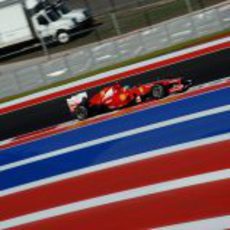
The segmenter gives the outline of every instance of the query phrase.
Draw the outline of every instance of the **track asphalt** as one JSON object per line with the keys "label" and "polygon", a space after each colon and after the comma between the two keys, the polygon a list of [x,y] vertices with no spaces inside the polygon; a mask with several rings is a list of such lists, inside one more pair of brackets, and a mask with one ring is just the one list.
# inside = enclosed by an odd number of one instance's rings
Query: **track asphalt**
{"label": "track asphalt", "polygon": [[[140,83],[146,83],[155,80],[172,77],[184,77],[189,79],[193,79],[194,85],[198,85],[203,83],[230,76],[229,60],[230,54],[230,49],[226,49],[218,52],[206,55],[169,66],[147,72],[143,74],[132,76],[122,80],[121,83],[124,84],[134,85]],[[0,117],[0,131],[1,129],[0,141],[9,138],[54,125],[74,119],[69,112],[66,103],[66,98],[70,96],[65,96],[52,101],[49,101],[44,103],[7,114]],[[99,91],[104,85],[102,86],[86,90],[91,95]]]}

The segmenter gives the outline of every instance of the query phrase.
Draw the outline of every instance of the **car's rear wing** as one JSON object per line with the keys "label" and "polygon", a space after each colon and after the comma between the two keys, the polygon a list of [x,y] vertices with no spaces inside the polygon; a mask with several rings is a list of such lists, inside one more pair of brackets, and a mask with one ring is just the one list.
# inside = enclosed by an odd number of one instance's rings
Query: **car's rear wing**
{"label": "car's rear wing", "polygon": [[73,113],[75,111],[76,107],[82,103],[84,99],[88,99],[88,95],[87,92],[83,92],[72,96],[65,101],[67,101],[67,105],[71,113]]}

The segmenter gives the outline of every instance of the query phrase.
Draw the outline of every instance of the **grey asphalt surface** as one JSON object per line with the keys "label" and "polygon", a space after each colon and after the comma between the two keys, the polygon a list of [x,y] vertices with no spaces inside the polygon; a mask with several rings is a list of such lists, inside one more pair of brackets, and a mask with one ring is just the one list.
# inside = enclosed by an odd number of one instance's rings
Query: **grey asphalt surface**
{"label": "grey asphalt surface", "polygon": [[[152,4],[158,2],[163,2],[166,0],[76,0],[66,0],[70,5],[70,6],[74,8],[81,7],[88,7],[92,10],[93,14],[100,14],[116,8],[120,9],[121,8],[126,8],[128,9],[148,4]],[[194,10],[197,9],[209,6],[223,1],[224,0],[190,0],[190,2]],[[176,0],[174,1],[179,1],[177,0]]]}
{"label": "grey asphalt surface", "polygon": [[[198,85],[207,82],[230,76],[229,60],[230,54],[230,49],[226,49],[212,54],[202,56],[198,58],[189,60],[172,65],[146,72],[147,73],[131,76],[122,80],[121,79],[121,84],[133,86],[133,85],[150,82],[156,80],[172,77],[182,77],[193,80],[194,85]],[[13,112],[4,115],[0,117],[0,132],[1,130],[0,140],[2,140],[26,133],[44,128],[61,123],[74,119],[71,115],[66,104],[66,99],[71,95],[67,95],[62,97],[33,106]],[[106,85],[98,87],[86,89],[90,97]]]}
{"label": "grey asphalt surface", "polygon": [[[111,10],[115,7],[125,7],[123,6],[135,7],[139,5],[137,4],[152,2],[156,2],[156,0],[148,0],[149,1],[143,0],[102,0],[67,0],[72,8],[84,7],[88,7],[93,13],[94,14],[99,14],[109,11],[107,10]],[[158,1],[160,0],[157,0]]]}

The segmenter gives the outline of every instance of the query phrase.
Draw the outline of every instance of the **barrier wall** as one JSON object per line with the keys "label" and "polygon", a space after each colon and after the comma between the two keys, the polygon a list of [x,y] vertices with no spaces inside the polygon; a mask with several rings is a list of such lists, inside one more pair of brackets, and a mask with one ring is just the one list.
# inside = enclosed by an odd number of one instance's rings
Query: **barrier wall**
{"label": "barrier wall", "polygon": [[[175,64],[184,61],[196,58],[208,54],[217,52],[223,50],[225,50],[226,55],[230,46],[230,36],[221,39],[206,43],[201,45],[195,46],[178,51],[155,58],[154,58],[127,66],[119,68],[99,74],[92,76],[93,77],[83,79],[66,84],[46,90],[13,100],[0,104],[0,114],[8,113],[17,110],[34,105],[49,101],[71,94],[84,90],[88,90],[91,88],[109,83],[143,73],[148,72],[154,69],[158,69],[162,67]],[[224,64],[226,58],[222,58],[220,65]],[[180,75],[184,75],[188,71],[183,71]],[[159,72],[155,77],[160,77]],[[170,73],[164,73],[168,74],[163,77],[168,77],[166,76]],[[218,69],[219,73],[222,71]],[[204,74],[202,78],[205,78]],[[221,77],[227,77],[225,75]],[[218,62],[220,61],[218,58]]]}
{"label": "barrier wall", "polygon": [[64,80],[76,75],[116,63],[138,56],[170,46],[187,40],[229,28],[230,24],[230,0],[223,3],[200,11],[199,11],[143,29],[134,32],[127,35],[107,40],[102,43],[95,43],[91,45],[82,47],[75,52],[60,58],[19,69],[15,71],[4,73],[0,76],[0,98],[2,98],[30,90],[56,82]]}
{"label": "barrier wall", "polygon": [[73,119],[66,105],[66,98],[80,90],[86,89],[89,95],[90,96],[96,93],[107,84],[112,84],[112,82],[119,78],[122,85],[133,85],[145,83],[159,79],[171,77],[183,77],[193,79],[193,84],[197,85],[230,76],[229,61],[229,50],[217,50],[214,52],[210,48],[206,48],[209,54],[203,53],[204,51],[200,49],[198,57],[190,53],[175,59],[162,61],[154,64],[137,69],[105,78],[103,78],[83,84],[76,85],[72,85],[72,88],[67,88],[59,87],[59,91],[51,93],[53,89],[47,91],[45,96],[43,92],[38,95],[34,95],[19,99],[0,105],[0,114],[4,114],[0,118],[0,129],[1,131],[0,140],[3,140],[36,130],[68,121]]}

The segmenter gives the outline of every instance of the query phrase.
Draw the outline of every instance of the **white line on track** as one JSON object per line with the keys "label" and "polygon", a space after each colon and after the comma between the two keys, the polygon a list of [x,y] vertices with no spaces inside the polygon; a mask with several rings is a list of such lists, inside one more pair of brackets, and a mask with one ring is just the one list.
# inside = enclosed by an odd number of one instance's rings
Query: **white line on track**
{"label": "white line on track", "polygon": [[61,174],[47,178],[36,181],[6,189],[1,192],[1,196],[7,196],[15,193],[20,192],[34,188],[64,180],[80,176],[91,173],[100,171],[119,166],[136,162],[152,158],[169,154],[173,154],[176,152],[194,148],[203,146],[216,143],[225,141],[230,140],[230,133],[226,133],[219,135],[215,136],[197,140],[164,148],[146,152],[142,153],[132,156],[119,159],[89,167]]}
{"label": "white line on track", "polygon": [[201,174],[195,176],[187,177],[179,179],[166,182],[144,186],[137,188],[114,193],[85,200],[72,203],[65,205],[60,206],[53,208],[40,211],[10,219],[6,220],[1,223],[2,228],[8,228],[30,223],[36,221],[43,220],[48,218],[55,217],[66,214],[84,210],[114,203],[142,197],[145,196],[183,188],[191,186],[200,185],[206,183],[214,182],[230,178],[230,169],[226,169],[209,173]]}
{"label": "white line on track", "polygon": [[71,152],[90,147],[104,143],[127,137],[145,132],[150,131],[157,129],[162,128],[180,123],[185,122],[204,117],[228,111],[230,111],[230,105],[226,105],[224,106],[223,106],[195,113],[179,117],[149,125],[122,132],[104,137],[89,141],[79,144],[60,149],[46,153],[38,155],[39,156],[32,157],[2,166],[0,167],[0,171],[4,171],[8,170],[35,162],[43,160],[61,155],[70,153]]}
{"label": "white line on track", "polygon": [[227,216],[223,216],[206,219],[198,220],[190,222],[182,223],[169,226],[151,229],[154,230],[220,230],[229,229],[230,227],[230,215],[225,215]]}

